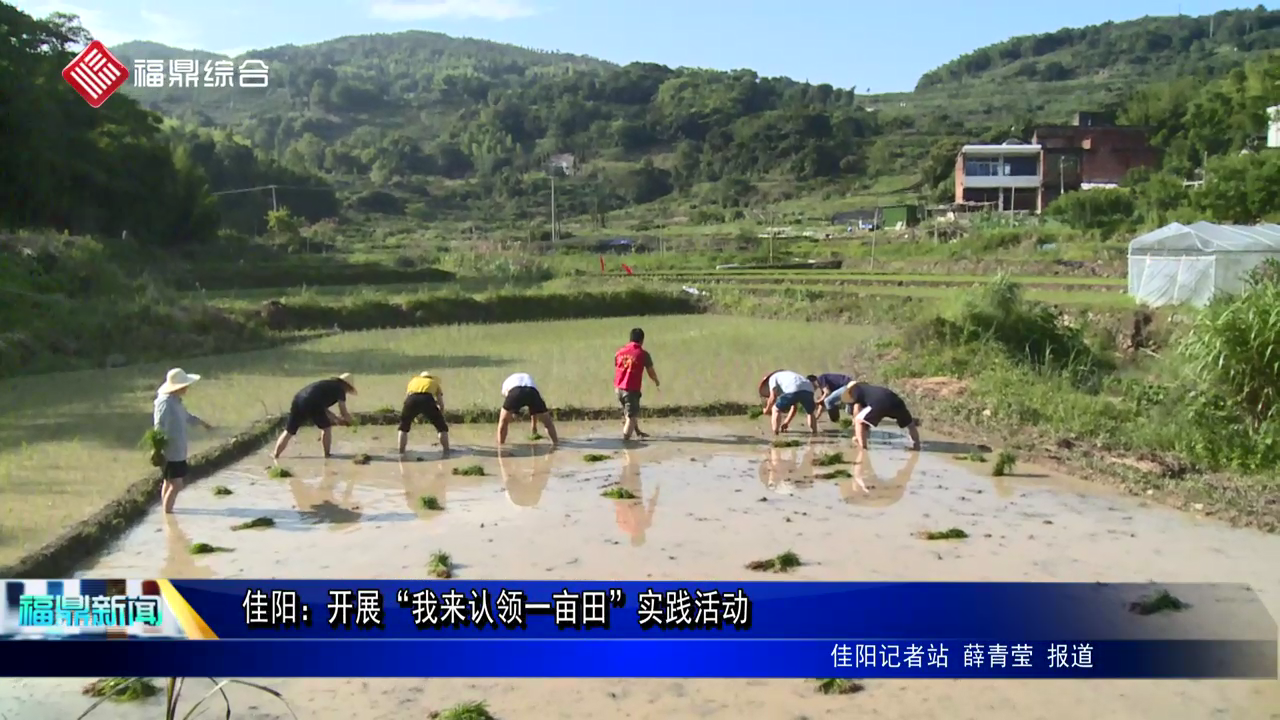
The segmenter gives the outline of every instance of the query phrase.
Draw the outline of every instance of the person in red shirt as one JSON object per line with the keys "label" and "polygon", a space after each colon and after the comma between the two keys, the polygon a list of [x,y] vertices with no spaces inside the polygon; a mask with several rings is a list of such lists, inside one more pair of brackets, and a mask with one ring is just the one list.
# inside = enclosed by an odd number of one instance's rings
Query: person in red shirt
{"label": "person in red shirt", "polygon": [[630,331],[630,341],[615,353],[615,384],[616,394],[624,412],[623,438],[628,441],[634,435],[644,439],[649,436],[640,430],[638,422],[640,412],[643,376],[647,373],[656,387],[660,387],[660,382],[656,373],[651,355],[643,347],[645,337],[643,329],[635,328]]}

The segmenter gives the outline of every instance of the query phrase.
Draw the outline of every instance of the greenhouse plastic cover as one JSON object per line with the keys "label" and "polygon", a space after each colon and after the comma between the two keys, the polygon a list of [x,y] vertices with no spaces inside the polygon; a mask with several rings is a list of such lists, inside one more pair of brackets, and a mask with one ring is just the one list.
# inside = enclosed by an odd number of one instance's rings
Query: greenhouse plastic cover
{"label": "greenhouse plastic cover", "polygon": [[1128,292],[1136,301],[1151,307],[1185,304],[1204,306],[1219,292],[1238,293],[1243,289],[1245,278],[1252,269],[1268,259],[1280,259],[1280,225],[1230,226],[1200,222],[1190,225],[1173,224],[1140,236],[1129,244]]}
{"label": "greenhouse plastic cover", "polygon": [[1280,253],[1280,225],[1270,224],[1254,226],[1220,225],[1202,221],[1189,225],[1174,223],[1145,234],[1130,242],[1129,255],[1184,253],[1248,252]]}

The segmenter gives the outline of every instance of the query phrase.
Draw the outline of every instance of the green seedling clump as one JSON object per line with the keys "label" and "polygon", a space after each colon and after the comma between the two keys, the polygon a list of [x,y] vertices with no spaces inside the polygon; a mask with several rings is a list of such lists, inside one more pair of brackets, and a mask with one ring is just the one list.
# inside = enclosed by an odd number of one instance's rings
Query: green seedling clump
{"label": "green seedling clump", "polygon": [[851,472],[842,468],[838,468],[830,471],[819,473],[815,476],[819,479],[827,480],[836,479],[842,479],[851,478],[852,476]]}
{"label": "green seedling clump", "polygon": [[363,453],[359,453],[353,457],[353,463],[359,465],[367,465],[371,463],[372,459],[370,455]]}
{"label": "green seedling clump", "polygon": [[1166,590],[1161,590],[1151,596],[1128,604],[1130,612],[1145,616],[1165,612],[1177,612],[1189,608],[1188,604],[1174,596]]}
{"label": "green seedling clump", "polygon": [[1012,451],[1004,450],[998,454],[992,469],[992,476],[998,477],[1008,475],[1014,470],[1017,461],[1017,457]]}
{"label": "green seedling clump", "polygon": [[611,459],[611,455],[596,453],[588,453],[583,456],[584,461],[590,463],[605,461]]}
{"label": "green seedling clump", "polygon": [[459,704],[440,712],[430,714],[431,720],[495,720],[484,702],[470,702]]}
{"label": "green seedling clump", "polygon": [[816,680],[816,688],[819,693],[826,695],[839,695],[854,694],[863,691],[866,686],[852,679],[834,678]]}
{"label": "green seedling clump", "polygon": [[955,459],[963,461],[982,463],[987,462],[987,457],[981,453],[977,452],[971,452],[963,455],[956,455]]}
{"label": "green seedling clump", "polygon": [[942,531],[927,531],[920,534],[920,538],[928,540],[951,540],[966,539],[970,536],[964,530],[957,528],[952,528]]}
{"label": "green seedling clump", "polygon": [[529,434],[529,441],[538,441],[544,439],[542,435],[539,432],[535,431]]}
{"label": "green seedling clump", "polygon": [[749,419],[755,420],[761,418],[763,415],[763,411],[759,408],[752,408],[746,412]]}
{"label": "green seedling clump", "polygon": [[209,554],[223,552],[229,552],[231,549],[211,545],[207,543],[197,542],[191,545],[189,549],[189,554],[196,555]]}
{"label": "green seedling clump", "polygon": [[148,453],[148,457],[150,464],[154,467],[163,467],[166,461],[164,451],[167,445],[167,438],[164,433],[154,428],[150,428],[144,433],[140,442],[141,449]]}
{"label": "green seedling clump", "polygon": [[802,565],[803,563],[797,554],[789,550],[775,557],[763,560],[752,561],[746,565],[747,569],[760,572],[765,572],[784,573]]}
{"label": "green seedling clump", "polygon": [[259,517],[236,525],[231,528],[233,531],[237,531],[249,529],[275,527],[275,522],[272,518],[266,517]]}
{"label": "green seedling clump", "polygon": [[277,465],[273,465],[267,470],[268,477],[276,479],[281,479],[293,477],[293,473],[288,468]]}
{"label": "green seedling clump", "polygon": [[776,448],[794,448],[802,445],[801,441],[793,439],[776,439],[772,441],[772,446]]}
{"label": "green seedling clump", "polygon": [[817,466],[829,466],[848,463],[842,452],[833,452],[831,453],[825,453],[814,459],[813,464]]}
{"label": "green seedling clump", "polygon": [[630,490],[621,486],[612,486],[602,491],[601,496],[609,499],[622,500],[637,499],[638,496]]}
{"label": "green seedling clump", "polygon": [[212,489],[212,494],[216,496],[228,496],[234,493],[232,490],[225,486],[220,485],[216,486]]}
{"label": "green seedling clump", "polygon": [[843,429],[848,429],[852,428],[853,422],[852,418],[846,418],[842,417],[839,421],[839,426]]}
{"label": "green seedling clump", "polygon": [[430,511],[439,511],[443,510],[443,506],[435,496],[423,496],[419,498],[419,504],[422,509]]}
{"label": "green seedling clump", "polygon": [[133,702],[143,700],[160,695],[160,688],[147,678],[105,678],[91,682],[83,687],[82,694],[92,697],[100,698],[107,697],[116,702]]}
{"label": "green seedling clump", "polygon": [[483,467],[477,464],[460,467],[456,467],[451,470],[452,474],[458,476],[484,476],[486,473]]}
{"label": "green seedling clump", "polygon": [[429,560],[428,571],[431,576],[440,579],[449,579],[453,577],[453,570],[452,561],[450,555],[442,551],[434,552]]}

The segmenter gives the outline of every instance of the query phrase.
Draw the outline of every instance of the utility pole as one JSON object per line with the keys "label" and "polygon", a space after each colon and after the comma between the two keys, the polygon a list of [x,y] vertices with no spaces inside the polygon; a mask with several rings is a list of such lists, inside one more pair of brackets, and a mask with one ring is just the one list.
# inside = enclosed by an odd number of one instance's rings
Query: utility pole
{"label": "utility pole", "polygon": [[555,178],[555,172],[553,167],[551,178],[551,238],[553,243],[558,240],[558,227],[556,213]]}

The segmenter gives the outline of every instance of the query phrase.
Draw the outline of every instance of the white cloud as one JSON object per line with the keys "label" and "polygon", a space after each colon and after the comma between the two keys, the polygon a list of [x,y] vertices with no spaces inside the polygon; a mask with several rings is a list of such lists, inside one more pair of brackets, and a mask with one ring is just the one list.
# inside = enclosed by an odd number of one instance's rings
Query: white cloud
{"label": "white cloud", "polygon": [[248,47],[236,47],[234,48],[210,51],[231,58],[236,58],[247,54],[258,48]]}
{"label": "white cloud", "polygon": [[525,0],[374,0],[370,6],[370,13],[374,18],[393,21],[407,21],[445,19],[482,19],[499,21],[531,16],[536,12],[535,8]]}

